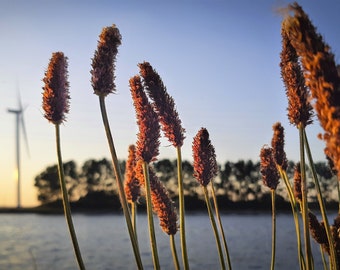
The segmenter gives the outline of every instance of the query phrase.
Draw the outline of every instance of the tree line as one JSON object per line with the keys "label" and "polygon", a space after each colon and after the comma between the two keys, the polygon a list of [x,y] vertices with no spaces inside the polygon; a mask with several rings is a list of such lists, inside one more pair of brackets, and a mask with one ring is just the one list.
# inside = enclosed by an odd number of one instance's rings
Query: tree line
{"label": "tree line", "polygon": [[[115,178],[111,161],[105,158],[98,160],[91,159],[84,162],[79,169],[76,162],[71,160],[63,164],[68,191],[70,199],[73,203],[77,202],[86,207],[104,206],[109,207],[109,204],[119,206],[119,202]],[[227,161],[223,164],[219,164],[219,174],[213,181],[218,198],[224,202],[235,203],[254,203],[263,201],[267,202],[269,191],[262,183],[262,178],[260,172],[260,163],[249,160],[240,160],[236,162]],[[41,204],[49,204],[61,200],[61,197],[57,165],[55,164],[46,168],[34,178],[34,184],[37,189],[37,193],[38,199]],[[178,195],[177,176],[177,160],[163,159],[153,163],[153,166],[159,179],[163,182],[169,193],[175,202]],[[337,180],[326,162],[317,162],[315,166],[321,185],[325,201],[330,203],[338,201]],[[193,176],[193,167],[191,163],[187,161],[183,161],[182,166],[183,178],[183,182],[187,204],[192,207],[198,207],[197,201],[203,199],[203,194],[199,185]],[[284,202],[288,202],[288,199],[283,180],[277,188],[277,196]],[[309,202],[316,202],[316,195],[312,181],[308,181],[309,185]],[[292,183],[295,163],[289,160],[288,165],[287,174]],[[123,174],[125,170],[125,160],[119,162]],[[307,175],[311,180],[311,176],[307,170]]]}

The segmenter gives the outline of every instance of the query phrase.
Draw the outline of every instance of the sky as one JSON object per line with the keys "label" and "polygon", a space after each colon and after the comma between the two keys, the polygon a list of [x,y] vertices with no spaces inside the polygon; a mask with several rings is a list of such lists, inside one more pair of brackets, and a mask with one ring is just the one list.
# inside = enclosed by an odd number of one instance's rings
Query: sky
{"label": "sky", "polygon": [[[63,0],[54,1],[38,0],[0,0],[0,134],[0,206],[16,206],[15,155],[15,116],[7,112],[7,108],[18,109],[18,91],[25,109],[24,117],[29,147],[29,154],[21,137],[22,206],[34,206],[38,204],[34,178],[47,167],[57,163],[54,126],[43,117],[42,98],[43,76],[53,52],[61,51],[69,58],[70,108],[67,120],[61,127],[61,138],[63,161],[75,160],[80,169],[85,160],[110,158],[109,151],[100,115],[98,98],[93,92],[90,81],[91,60],[97,47],[97,41],[102,28],[114,24],[118,27],[122,36],[122,44],[119,48],[116,65],[116,78],[117,92],[106,98],[109,119],[119,160],[126,159],[129,145],[135,143],[138,129],[128,83],[130,77],[138,73],[137,63],[148,61],[161,76],[169,94],[174,98],[179,115],[186,130],[186,137],[182,150],[183,159],[192,161],[192,140],[201,127],[207,128],[216,151],[217,160],[221,165],[227,161],[248,160],[258,161],[261,147],[271,141],[273,123],[280,122],[285,127],[286,151],[289,160],[297,161],[299,157],[299,146],[298,131],[287,119],[287,102],[279,68],[281,45],[280,31],[282,16],[277,10],[287,5],[290,1],[244,0],[127,1]],[[339,18],[340,1],[304,0],[298,1],[332,49],[338,63],[340,52]],[[315,161],[324,161],[324,143],[316,137],[322,131],[315,118],[315,124],[306,128]],[[165,158],[176,159],[176,152],[167,140],[161,139],[159,159]]]}

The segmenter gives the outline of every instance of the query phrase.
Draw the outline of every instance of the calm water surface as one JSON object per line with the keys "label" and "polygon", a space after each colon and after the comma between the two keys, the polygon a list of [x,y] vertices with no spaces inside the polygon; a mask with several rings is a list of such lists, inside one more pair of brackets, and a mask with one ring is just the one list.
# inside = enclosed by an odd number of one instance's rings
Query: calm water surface
{"label": "calm water surface", "polygon": [[[63,215],[13,214],[0,214],[0,270],[10,269],[67,270],[78,269],[73,253],[71,242]],[[88,269],[136,269],[136,266],[123,215],[116,215],[104,214],[100,215],[74,214],[73,218],[78,240],[85,264]],[[271,254],[271,214],[249,214],[226,214],[222,216],[222,221],[226,235],[233,269],[269,269]],[[220,269],[216,246],[209,219],[205,213],[199,214],[190,214],[186,216],[187,239],[188,253],[191,269]],[[277,257],[276,269],[298,269],[295,231],[291,214],[277,214]],[[138,234],[144,269],[153,269],[149,244],[147,224],[145,215],[138,215],[139,230]],[[163,269],[173,269],[171,252],[169,246],[169,237],[158,228],[158,219],[155,218],[156,235],[161,267]],[[312,239],[315,264],[315,269],[322,269],[319,249]],[[176,236],[177,249],[180,254],[179,236]],[[330,216],[330,222],[333,221],[334,216]]]}

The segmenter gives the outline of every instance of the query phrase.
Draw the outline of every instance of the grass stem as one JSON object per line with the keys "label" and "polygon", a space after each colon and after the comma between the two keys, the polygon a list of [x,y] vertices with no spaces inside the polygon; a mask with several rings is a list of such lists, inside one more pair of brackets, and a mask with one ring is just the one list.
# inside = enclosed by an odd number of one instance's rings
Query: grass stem
{"label": "grass stem", "polygon": [[150,181],[148,164],[147,162],[143,162],[143,171],[145,182],[145,193],[147,209],[147,215],[149,231],[150,241],[151,246],[152,256],[154,267],[154,269],[160,269],[158,254],[156,239],[155,234],[152,205]]}
{"label": "grass stem", "polygon": [[56,138],[56,143],[58,163],[58,170],[59,178],[63,201],[63,204],[64,212],[67,223],[73,246],[78,265],[81,270],[85,269],[77,239],[72,219],[71,210],[69,201],[68,194],[65,181],[64,174],[63,164],[61,152],[60,135],[60,126],[59,124],[55,124]]}
{"label": "grass stem", "polygon": [[135,258],[138,269],[143,269],[140,253],[137,241],[135,237],[135,233],[132,224],[130,212],[127,201],[124,189],[123,183],[123,179],[119,165],[111,132],[108,119],[107,114],[105,103],[105,96],[99,96],[99,98],[101,113],[104,126],[108,142],[112,160],[114,172],[115,172],[119,194],[119,196],[126,222]]}
{"label": "grass stem", "polygon": [[177,147],[177,171],[178,183],[179,209],[180,231],[180,238],[182,254],[183,266],[185,270],[189,270],[189,264],[187,250],[186,242],[185,221],[185,213],[184,192],[183,181],[182,162],[181,147]]}
{"label": "grass stem", "polygon": [[312,270],[313,268],[313,260],[310,241],[309,224],[308,208],[307,197],[307,184],[305,162],[305,156],[304,147],[305,143],[304,134],[304,127],[299,125],[300,154],[300,158],[301,180],[301,187],[302,201],[301,206],[302,210],[303,230],[305,245],[306,266],[306,270]]}
{"label": "grass stem", "polygon": [[221,220],[220,214],[219,212],[217,200],[214,185],[214,181],[212,180],[211,182],[212,196],[214,204],[215,212],[216,215],[219,228],[222,238],[225,252],[227,260],[228,268],[229,269],[231,270],[232,269],[230,257],[225,235]]}
{"label": "grass stem", "polygon": [[280,174],[281,179],[284,181],[288,194],[292,210],[292,212],[294,220],[296,234],[297,240],[298,255],[300,270],[304,270],[305,268],[305,262],[303,253],[302,248],[301,237],[299,221],[299,213],[298,204],[296,200],[290,183],[288,177],[286,173],[281,167],[282,166],[278,166],[278,170]]}
{"label": "grass stem", "polygon": [[179,262],[178,258],[177,253],[175,242],[175,237],[173,236],[176,236],[172,234],[168,237],[170,237],[170,243],[172,254],[174,264],[174,268],[177,270],[181,269],[180,268]]}
{"label": "grass stem", "polygon": [[209,216],[214,234],[217,248],[219,256],[221,267],[221,269],[225,270],[226,268],[224,260],[220,239],[217,228],[216,223],[213,212],[209,197],[208,191],[206,186],[202,186],[203,188],[205,199]]}
{"label": "grass stem", "polygon": [[271,193],[272,209],[272,247],[271,266],[271,270],[274,270],[275,268],[275,263],[276,245],[276,214],[275,199],[276,191],[275,189],[271,189]]}
{"label": "grass stem", "polygon": [[305,130],[303,130],[303,135],[304,137],[306,150],[310,165],[315,186],[317,192],[317,196],[320,209],[326,232],[330,250],[330,257],[331,269],[337,269],[338,262],[337,261],[337,256],[335,250],[333,237],[330,228],[325,205],[320,186],[317,174],[315,168],[312,156],[307,137]]}

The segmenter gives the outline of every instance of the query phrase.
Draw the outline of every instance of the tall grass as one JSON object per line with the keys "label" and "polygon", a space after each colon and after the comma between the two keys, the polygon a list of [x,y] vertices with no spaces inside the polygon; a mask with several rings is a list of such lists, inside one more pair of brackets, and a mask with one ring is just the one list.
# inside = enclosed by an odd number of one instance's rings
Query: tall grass
{"label": "tall grass", "polygon": [[[275,196],[280,177],[283,180],[291,206],[297,239],[299,268],[304,270],[314,269],[314,262],[311,247],[311,236],[320,244],[322,257],[328,253],[328,262],[324,259],[325,268],[339,269],[340,245],[340,238],[337,232],[340,228],[340,217],[336,217],[332,226],[328,221],[326,205],[320,186],[305,128],[313,123],[312,117],[315,113],[324,131],[320,137],[326,142],[325,152],[333,171],[340,177],[340,79],[332,52],[298,3],[292,3],[286,10],[281,26],[282,45],[280,69],[288,100],[288,120],[296,127],[300,142],[300,160],[296,167],[293,183],[287,176],[287,160],[284,148],[284,129],[279,122],[273,125],[274,135],[270,146],[265,145],[260,152],[261,165],[260,170],[264,184],[270,189],[272,213],[272,252],[270,269],[275,269],[276,249],[281,247],[276,240],[276,205]],[[116,25],[103,28],[99,38],[98,47],[92,60],[91,80],[94,94],[98,95],[102,118],[116,177],[119,195],[136,264],[138,269],[144,269],[140,253],[138,239],[137,207],[138,199],[144,196],[146,201],[151,254],[154,269],[161,269],[154,225],[154,213],[158,216],[162,230],[168,235],[175,269],[190,269],[189,247],[186,242],[186,236],[185,214],[183,176],[182,169],[182,148],[185,138],[185,131],[183,127],[173,99],[168,92],[160,76],[148,61],[138,64],[139,74],[131,77],[129,83],[139,131],[138,131],[136,144],[129,147],[129,155],[124,181],[118,162],[105,104],[105,98],[116,91],[115,84],[115,62],[121,40],[120,33]],[[43,107],[45,111],[45,117],[56,126],[57,151],[59,166],[59,175],[65,214],[79,268],[85,269],[75,233],[63,172],[61,153],[59,125],[64,121],[69,105],[69,98],[67,75],[67,60],[62,53],[55,53],[44,79]],[[232,257],[229,252],[217,202],[213,181],[218,171],[215,150],[211,143],[207,129],[201,128],[193,139],[192,145],[194,176],[202,187],[210,221],[214,234],[221,269],[231,268]],[[177,151],[177,167],[179,214],[165,187],[159,180],[153,168],[153,164],[159,153],[161,131]],[[312,180],[316,188],[318,201],[323,221],[319,222],[309,208],[307,165],[312,173]],[[178,230],[181,245],[182,265],[178,258],[175,238]],[[211,183],[211,196],[207,187]],[[303,237],[299,234],[302,229]],[[299,220],[302,219],[302,228]]]}

